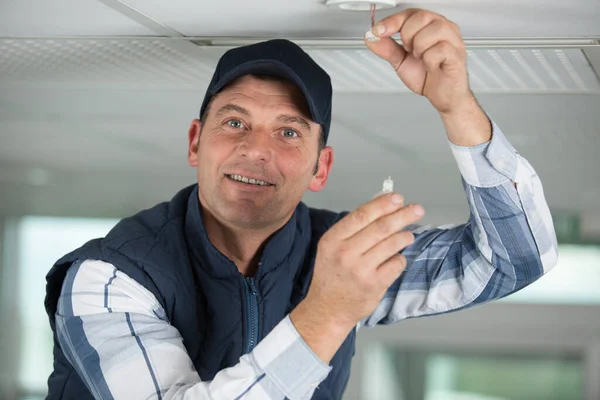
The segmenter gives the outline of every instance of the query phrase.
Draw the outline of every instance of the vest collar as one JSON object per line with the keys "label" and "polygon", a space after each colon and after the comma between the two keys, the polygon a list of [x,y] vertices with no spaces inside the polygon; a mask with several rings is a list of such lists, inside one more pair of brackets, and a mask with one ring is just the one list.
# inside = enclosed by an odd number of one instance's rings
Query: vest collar
{"label": "vest collar", "polygon": [[[192,191],[188,200],[188,207],[185,224],[185,232],[188,239],[188,245],[194,255],[200,263],[201,267],[211,276],[221,278],[236,276],[240,274],[235,264],[215,247],[210,241],[203,221],[198,194],[197,184]],[[290,254],[293,248],[294,240],[303,233],[303,229],[297,229],[299,209],[302,204],[301,202],[288,222],[268,240],[261,256],[257,273],[257,277],[267,273],[281,264]]]}

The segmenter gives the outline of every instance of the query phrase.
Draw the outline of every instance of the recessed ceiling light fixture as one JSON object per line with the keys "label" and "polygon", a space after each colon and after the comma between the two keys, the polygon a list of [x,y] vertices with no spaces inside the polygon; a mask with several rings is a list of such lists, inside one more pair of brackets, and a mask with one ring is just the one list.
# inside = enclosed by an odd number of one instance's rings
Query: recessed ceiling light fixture
{"label": "recessed ceiling light fixture", "polygon": [[334,8],[338,8],[343,10],[354,11],[370,11],[372,5],[374,5],[376,10],[381,10],[386,9],[393,8],[397,6],[397,0],[327,0],[325,4],[329,7]]}

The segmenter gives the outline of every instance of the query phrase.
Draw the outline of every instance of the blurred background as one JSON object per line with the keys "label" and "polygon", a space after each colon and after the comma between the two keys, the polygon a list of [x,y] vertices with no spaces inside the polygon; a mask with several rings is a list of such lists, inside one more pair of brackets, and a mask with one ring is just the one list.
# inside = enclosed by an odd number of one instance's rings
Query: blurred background
{"label": "blurred background", "polygon": [[[187,165],[187,129],[197,113],[218,59],[228,48],[276,36],[293,39],[332,75],[335,96],[330,142],[336,155],[330,182],[322,192],[305,195],[309,206],[350,211],[380,190],[382,181],[390,174],[407,201],[419,201],[427,210],[426,224],[466,222],[468,211],[459,175],[437,113],[424,99],[408,92],[389,66],[368,53],[360,38],[370,25],[368,13],[347,11],[325,6],[324,1],[228,0],[213,1],[169,0],[0,0],[0,400],[42,400],[52,365],[52,338],[43,305],[46,272],[59,257],[94,237],[104,236],[119,219],[172,197],[178,189],[195,182],[195,171]],[[541,0],[408,2],[377,14],[379,18],[412,6],[434,10],[459,24],[468,46],[470,83],[484,109],[541,177],[560,243],[558,266],[534,285],[502,301],[453,314],[405,321],[393,326],[361,330],[346,399],[457,400],[599,400],[600,396],[600,79],[600,5],[597,0]]]}

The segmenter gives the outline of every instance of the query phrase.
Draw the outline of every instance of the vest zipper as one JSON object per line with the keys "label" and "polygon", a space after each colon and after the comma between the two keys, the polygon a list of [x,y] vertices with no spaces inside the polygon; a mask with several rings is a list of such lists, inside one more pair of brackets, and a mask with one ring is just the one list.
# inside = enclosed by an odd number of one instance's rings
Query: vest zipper
{"label": "vest zipper", "polygon": [[252,351],[256,345],[258,340],[258,293],[253,278],[245,277],[246,289],[247,332],[248,332],[246,344],[246,349],[245,353],[248,353]]}

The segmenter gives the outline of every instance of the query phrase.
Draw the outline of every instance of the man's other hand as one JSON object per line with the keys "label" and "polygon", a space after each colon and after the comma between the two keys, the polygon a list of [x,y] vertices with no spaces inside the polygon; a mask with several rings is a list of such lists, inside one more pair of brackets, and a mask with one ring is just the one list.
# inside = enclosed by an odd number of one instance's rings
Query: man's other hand
{"label": "man's other hand", "polygon": [[[365,40],[367,47],[376,55],[389,62],[405,85],[414,92],[426,97],[441,114],[451,114],[472,106],[474,96],[470,89],[467,71],[467,56],[465,44],[458,25],[442,16],[430,11],[419,9],[408,9],[381,20],[372,28],[372,32],[379,40]],[[399,32],[403,47],[391,37]]]}
{"label": "man's other hand", "polygon": [[395,193],[380,196],[362,205],[339,221],[323,235],[318,245],[313,278],[307,296],[291,314],[292,321],[301,335],[317,355],[327,362],[335,353],[347,335],[361,320],[371,314],[380,302],[388,288],[401,274],[406,266],[406,258],[399,252],[414,242],[414,235],[410,232],[401,230],[422,218],[424,211],[422,206],[415,204],[404,206],[402,196]]}

